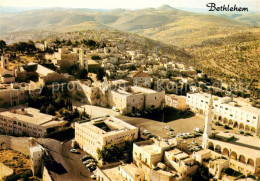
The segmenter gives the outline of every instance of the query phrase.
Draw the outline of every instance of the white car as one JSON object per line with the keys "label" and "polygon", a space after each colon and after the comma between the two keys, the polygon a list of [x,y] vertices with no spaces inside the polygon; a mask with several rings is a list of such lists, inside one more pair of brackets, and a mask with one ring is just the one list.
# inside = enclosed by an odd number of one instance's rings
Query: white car
{"label": "white car", "polygon": [[112,110],[116,112],[120,112],[119,108],[118,110],[114,105],[112,109]]}
{"label": "white car", "polygon": [[141,114],[137,112],[136,115],[137,116],[141,116]]}
{"label": "white car", "polygon": [[90,176],[91,179],[96,180],[96,174],[95,176],[94,174]]}
{"label": "white car", "polygon": [[186,135],[190,138],[194,137],[193,136],[191,133],[187,132]]}
{"label": "white car", "polygon": [[73,153],[78,153],[80,152],[76,149],[71,149],[70,152]]}
{"label": "white car", "polygon": [[196,127],[196,128],[193,129],[194,132],[198,132],[198,133],[202,131],[201,129]]}
{"label": "white car", "polygon": [[199,144],[195,141],[190,142],[194,145],[195,145]]}
{"label": "white car", "polygon": [[92,162],[88,164],[87,163],[86,167],[96,166],[96,163],[94,162]]}

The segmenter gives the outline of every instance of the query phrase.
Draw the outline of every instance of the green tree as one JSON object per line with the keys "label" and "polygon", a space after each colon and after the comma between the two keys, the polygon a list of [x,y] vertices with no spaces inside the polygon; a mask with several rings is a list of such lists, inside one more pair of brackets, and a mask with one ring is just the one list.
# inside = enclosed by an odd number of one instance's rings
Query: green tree
{"label": "green tree", "polygon": [[97,72],[97,79],[101,81],[103,81],[103,77],[105,76],[105,72],[103,68],[99,68]]}
{"label": "green tree", "polygon": [[3,52],[3,50],[6,46],[6,42],[4,40],[0,40],[0,48]]}
{"label": "green tree", "polygon": [[40,109],[41,114],[42,113],[46,113],[46,106],[44,105],[42,105]]}
{"label": "green tree", "polygon": [[51,115],[55,115],[55,109],[53,105],[49,104],[49,105],[46,109],[46,113]]}

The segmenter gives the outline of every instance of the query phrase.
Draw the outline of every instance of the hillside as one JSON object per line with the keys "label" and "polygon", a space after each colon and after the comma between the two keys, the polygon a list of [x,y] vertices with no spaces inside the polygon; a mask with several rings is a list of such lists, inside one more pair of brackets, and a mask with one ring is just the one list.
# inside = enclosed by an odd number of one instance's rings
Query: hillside
{"label": "hillside", "polygon": [[194,46],[186,51],[193,55],[194,59],[194,66],[200,69],[202,69],[209,74],[216,77],[221,77],[227,81],[231,79],[231,78],[240,79],[247,81],[254,79],[259,81],[260,73],[260,29],[255,29],[249,32],[238,33],[224,38],[218,38],[205,41],[199,46]]}
{"label": "hillside", "polygon": [[254,25],[260,21],[260,20],[251,15],[249,22],[243,21],[243,23],[234,21],[233,18],[214,15],[193,13],[176,9],[169,6],[163,6],[158,8],[150,8],[139,10],[130,10],[118,9],[107,11],[83,9],[67,9],[59,8],[27,11],[19,13],[3,14],[0,18],[0,31],[1,37],[4,37],[7,33],[17,31],[23,31],[35,29],[47,31],[69,32],[74,31],[78,31],[92,29],[105,29],[114,28],[120,30],[136,33],[146,36],[153,39],[162,41],[165,43],[186,47],[191,45],[198,44],[208,39],[215,38],[224,37],[231,34],[237,33],[250,27],[254,17]]}

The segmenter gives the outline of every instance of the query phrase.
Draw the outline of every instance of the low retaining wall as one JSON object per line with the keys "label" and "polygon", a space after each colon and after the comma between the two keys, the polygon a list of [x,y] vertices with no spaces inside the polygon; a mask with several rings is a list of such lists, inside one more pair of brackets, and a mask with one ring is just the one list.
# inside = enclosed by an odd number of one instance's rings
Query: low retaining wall
{"label": "low retaining wall", "polygon": [[2,135],[0,135],[0,149],[11,149],[22,153],[26,155],[30,155],[29,149],[29,145],[28,138],[24,137],[17,137]]}

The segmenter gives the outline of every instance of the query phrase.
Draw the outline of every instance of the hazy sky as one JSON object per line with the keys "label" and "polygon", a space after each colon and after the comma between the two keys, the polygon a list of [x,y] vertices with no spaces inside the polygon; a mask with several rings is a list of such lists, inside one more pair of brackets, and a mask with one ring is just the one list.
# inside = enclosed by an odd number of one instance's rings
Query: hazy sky
{"label": "hazy sky", "polygon": [[226,5],[228,4],[233,5],[235,4],[240,7],[248,7],[249,10],[260,11],[260,0],[0,0],[0,6],[25,7],[37,8],[46,7],[55,7],[78,8],[102,9],[113,9],[117,8],[132,9],[138,9],[150,7],[158,7],[166,4],[176,8],[181,7],[188,8],[192,8],[207,9],[206,4],[213,2],[220,6],[224,4]]}

